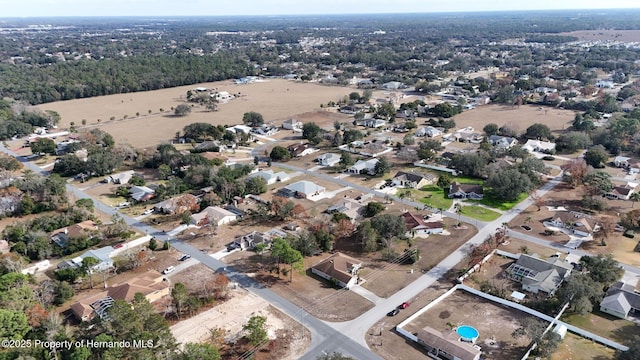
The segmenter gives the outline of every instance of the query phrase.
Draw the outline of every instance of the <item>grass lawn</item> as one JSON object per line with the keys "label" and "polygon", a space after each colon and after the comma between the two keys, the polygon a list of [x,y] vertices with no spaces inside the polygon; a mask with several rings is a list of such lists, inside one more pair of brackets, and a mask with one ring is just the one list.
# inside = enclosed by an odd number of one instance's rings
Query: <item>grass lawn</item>
{"label": "grass lawn", "polygon": [[[504,201],[499,199],[494,196],[491,191],[485,191],[486,194],[482,200],[478,201],[478,203],[497,209],[503,211],[507,211],[511,209],[526,198],[528,196],[526,193],[522,193],[516,200],[512,201]],[[473,200],[469,200],[469,202],[474,202]]]}
{"label": "grass lawn", "polygon": [[585,315],[573,314],[563,316],[562,320],[570,324],[617,342],[622,343],[633,340],[634,336],[640,336],[640,327],[630,321],[614,317],[596,310],[592,313],[589,313]]}
{"label": "grass lawn", "polygon": [[427,186],[420,189],[422,194],[426,193],[426,196],[418,200],[422,203],[433,208],[442,209],[448,209],[453,205],[453,200],[448,198],[446,192],[441,188],[437,186]]}
{"label": "grass lawn", "polygon": [[468,206],[462,206],[462,214],[469,217],[483,221],[491,221],[495,220],[501,216],[501,214],[486,208],[474,205]]}

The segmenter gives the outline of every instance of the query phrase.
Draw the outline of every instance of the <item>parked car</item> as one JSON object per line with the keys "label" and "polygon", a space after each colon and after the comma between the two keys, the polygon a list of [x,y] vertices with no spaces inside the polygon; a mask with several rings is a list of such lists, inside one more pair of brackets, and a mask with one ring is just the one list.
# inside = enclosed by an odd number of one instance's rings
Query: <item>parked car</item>
{"label": "parked car", "polygon": [[191,258],[191,255],[187,254],[183,255],[179,260],[180,261],[185,261]]}
{"label": "parked car", "polygon": [[388,313],[387,312],[387,316],[395,316],[399,313],[399,309],[395,308],[397,309],[394,309]]}
{"label": "parked car", "polygon": [[410,302],[408,301],[404,302],[398,307],[401,309],[405,309],[409,307],[410,306]]}
{"label": "parked car", "polygon": [[175,267],[174,266],[170,266],[168,267],[162,271],[162,274],[168,274],[174,271],[175,269]]}
{"label": "parked car", "polygon": [[153,213],[154,211],[153,207],[148,209],[143,212],[144,215],[148,215]]}

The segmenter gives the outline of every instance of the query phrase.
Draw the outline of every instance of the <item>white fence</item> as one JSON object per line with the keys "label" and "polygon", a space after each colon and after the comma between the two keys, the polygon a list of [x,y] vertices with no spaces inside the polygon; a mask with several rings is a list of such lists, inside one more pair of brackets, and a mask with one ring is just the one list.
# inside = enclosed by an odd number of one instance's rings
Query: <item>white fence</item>
{"label": "white fence", "polygon": [[49,260],[43,260],[43,261],[36,263],[33,265],[22,270],[21,273],[26,275],[27,274],[31,274],[35,275],[36,273],[45,271],[52,266]]}
{"label": "white fence", "polygon": [[124,243],[122,247],[117,248],[112,251],[109,256],[114,257],[121,254],[121,253],[131,249],[140,245],[148,243],[152,237],[152,236],[147,235],[137,239]]}

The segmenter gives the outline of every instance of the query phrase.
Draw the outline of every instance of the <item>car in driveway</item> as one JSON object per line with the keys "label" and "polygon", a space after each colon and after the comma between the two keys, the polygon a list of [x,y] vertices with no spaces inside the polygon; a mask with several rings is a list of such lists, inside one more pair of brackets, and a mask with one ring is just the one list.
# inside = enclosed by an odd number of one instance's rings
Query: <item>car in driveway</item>
{"label": "car in driveway", "polygon": [[405,309],[409,307],[410,306],[410,302],[408,301],[404,302],[398,307],[401,309]]}
{"label": "car in driveway", "polygon": [[174,266],[170,266],[168,267],[162,271],[162,274],[168,274],[174,271],[175,271],[175,267]]}
{"label": "car in driveway", "polygon": [[387,312],[387,316],[395,316],[400,312],[398,308],[396,308],[394,309],[388,313]]}
{"label": "car in driveway", "polygon": [[191,255],[187,254],[183,255],[180,259],[179,257],[179,261],[185,261],[191,258]]}
{"label": "car in driveway", "polygon": [[153,214],[154,210],[153,208],[150,208],[146,210],[143,213],[143,215],[148,215]]}

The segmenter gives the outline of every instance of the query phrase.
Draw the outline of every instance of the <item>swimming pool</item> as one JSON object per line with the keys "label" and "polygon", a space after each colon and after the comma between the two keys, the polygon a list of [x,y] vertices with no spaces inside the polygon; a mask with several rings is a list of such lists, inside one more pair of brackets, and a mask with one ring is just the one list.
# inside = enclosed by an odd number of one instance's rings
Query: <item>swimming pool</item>
{"label": "swimming pool", "polygon": [[456,331],[460,336],[462,341],[465,341],[475,343],[479,335],[479,332],[474,327],[466,325],[462,325],[457,328]]}

